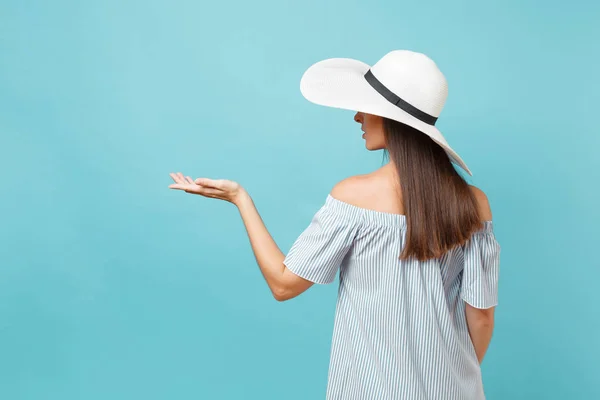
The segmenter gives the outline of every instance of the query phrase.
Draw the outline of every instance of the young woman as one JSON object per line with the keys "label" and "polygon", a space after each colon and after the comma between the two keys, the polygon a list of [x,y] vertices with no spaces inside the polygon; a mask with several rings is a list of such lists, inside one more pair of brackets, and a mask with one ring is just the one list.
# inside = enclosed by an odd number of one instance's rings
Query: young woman
{"label": "young woman", "polygon": [[327,390],[327,399],[484,399],[480,365],[491,339],[497,295],[500,247],[493,232],[491,211],[485,194],[467,183],[454,167],[453,162],[471,174],[464,162],[450,147],[435,125],[447,97],[447,81],[434,62],[423,54],[399,50],[387,54],[372,67],[353,59],[329,59],[316,63],[304,73],[300,89],[307,99],[317,104],[357,111],[354,120],[361,125],[367,150],[386,150],[391,162],[374,172],[346,179],[335,186],[306,229],[295,242],[286,256],[281,252],[265,227],[249,195],[239,184],[227,180],[193,179],[180,173],[171,174],[174,181],[170,188],[228,201],[238,206],[260,269],[275,298],[282,301],[298,296],[313,285],[332,283],[339,269],[339,287]]}

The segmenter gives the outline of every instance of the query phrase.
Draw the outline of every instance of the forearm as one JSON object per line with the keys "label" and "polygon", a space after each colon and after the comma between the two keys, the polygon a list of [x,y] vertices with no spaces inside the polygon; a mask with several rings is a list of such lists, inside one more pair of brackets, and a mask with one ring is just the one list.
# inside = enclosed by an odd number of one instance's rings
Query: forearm
{"label": "forearm", "polygon": [[467,311],[467,324],[469,332],[479,363],[481,363],[488,348],[491,341],[494,324],[493,318],[484,318],[471,315]]}
{"label": "forearm", "polygon": [[246,229],[254,255],[262,273],[269,287],[274,294],[281,290],[280,286],[282,282],[285,268],[283,263],[285,256],[280,250],[267,229],[251,198],[246,191],[242,191],[236,199],[235,204],[239,211]]}

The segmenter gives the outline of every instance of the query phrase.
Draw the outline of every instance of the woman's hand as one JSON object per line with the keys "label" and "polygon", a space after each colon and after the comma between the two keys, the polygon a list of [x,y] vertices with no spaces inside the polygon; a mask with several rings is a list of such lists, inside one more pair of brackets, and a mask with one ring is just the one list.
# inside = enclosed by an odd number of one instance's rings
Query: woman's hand
{"label": "woman's hand", "polygon": [[222,179],[216,180],[205,178],[199,178],[195,180],[188,176],[184,176],[181,172],[176,173],[169,173],[175,183],[168,186],[172,189],[182,190],[188,193],[196,194],[211,198],[225,200],[237,205],[241,197],[246,194],[242,186],[235,182]]}

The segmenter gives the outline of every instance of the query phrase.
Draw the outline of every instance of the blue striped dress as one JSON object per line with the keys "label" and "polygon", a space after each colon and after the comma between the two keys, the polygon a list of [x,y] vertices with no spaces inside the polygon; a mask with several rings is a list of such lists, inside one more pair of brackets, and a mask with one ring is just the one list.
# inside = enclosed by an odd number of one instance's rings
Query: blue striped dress
{"label": "blue striped dress", "polygon": [[333,283],[339,269],[339,288],[331,350],[326,398],[330,400],[403,399],[417,400],[484,399],[481,371],[468,331],[465,315],[465,301],[478,309],[496,306],[500,247],[494,235],[490,220],[462,246],[457,247],[440,258],[424,262],[399,260],[406,233],[406,216],[376,211],[355,206],[328,195],[325,202],[292,246],[284,261],[287,268],[297,275],[318,284]]}

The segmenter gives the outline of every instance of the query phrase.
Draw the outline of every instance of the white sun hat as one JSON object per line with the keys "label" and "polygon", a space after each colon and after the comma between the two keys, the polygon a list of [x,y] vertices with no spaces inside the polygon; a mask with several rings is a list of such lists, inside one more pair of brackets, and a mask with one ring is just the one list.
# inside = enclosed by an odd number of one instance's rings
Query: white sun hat
{"label": "white sun hat", "polygon": [[444,106],[448,93],[448,88],[446,79],[435,63],[424,54],[405,50],[395,50],[386,54],[372,67],[363,62],[347,58],[332,58],[315,63],[303,74],[300,85],[301,94],[308,100],[319,105],[362,112],[388,118],[410,126],[427,135],[444,149],[451,161],[463,168],[468,174],[473,175],[462,159],[449,145],[435,124]]}

